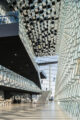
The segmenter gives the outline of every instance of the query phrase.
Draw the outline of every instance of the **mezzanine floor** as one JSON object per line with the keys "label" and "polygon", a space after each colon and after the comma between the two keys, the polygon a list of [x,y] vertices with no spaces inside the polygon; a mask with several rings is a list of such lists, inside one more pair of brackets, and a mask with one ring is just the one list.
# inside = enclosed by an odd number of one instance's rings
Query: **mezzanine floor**
{"label": "mezzanine floor", "polygon": [[0,107],[0,120],[72,120],[58,107],[60,106],[58,106],[53,103],[48,103],[50,104],[42,105],[37,105],[36,107],[36,104],[25,104],[11,105],[3,107]]}

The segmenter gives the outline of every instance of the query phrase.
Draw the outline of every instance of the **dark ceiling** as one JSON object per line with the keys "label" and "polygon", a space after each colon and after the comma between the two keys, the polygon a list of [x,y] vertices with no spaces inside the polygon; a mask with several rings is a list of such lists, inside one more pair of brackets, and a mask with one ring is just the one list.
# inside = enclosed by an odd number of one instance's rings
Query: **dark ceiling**
{"label": "dark ceiling", "polygon": [[0,64],[21,75],[33,81],[40,87],[40,84],[38,74],[31,60],[28,55],[28,54],[25,49],[19,37],[20,36],[16,36],[14,37],[4,37],[0,38]]}

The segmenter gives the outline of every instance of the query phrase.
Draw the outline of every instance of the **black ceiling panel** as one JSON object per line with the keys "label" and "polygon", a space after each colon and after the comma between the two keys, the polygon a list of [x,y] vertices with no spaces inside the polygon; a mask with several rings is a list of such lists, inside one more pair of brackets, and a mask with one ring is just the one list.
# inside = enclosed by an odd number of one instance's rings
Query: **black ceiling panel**
{"label": "black ceiling panel", "polygon": [[2,65],[19,74],[33,81],[40,87],[39,78],[38,79],[38,74],[30,58],[23,45],[19,37],[20,36],[17,36],[13,37],[0,37],[0,65]]}

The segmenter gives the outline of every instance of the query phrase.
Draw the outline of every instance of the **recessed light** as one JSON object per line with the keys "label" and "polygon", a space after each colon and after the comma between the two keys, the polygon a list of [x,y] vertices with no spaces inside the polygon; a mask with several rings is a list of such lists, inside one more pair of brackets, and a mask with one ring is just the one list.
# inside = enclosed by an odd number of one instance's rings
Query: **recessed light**
{"label": "recessed light", "polygon": [[17,53],[15,53],[14,56],[17,56]]}
{"label": "recessed light", "polygon": [[12,60],[11,63],[14,63]]}

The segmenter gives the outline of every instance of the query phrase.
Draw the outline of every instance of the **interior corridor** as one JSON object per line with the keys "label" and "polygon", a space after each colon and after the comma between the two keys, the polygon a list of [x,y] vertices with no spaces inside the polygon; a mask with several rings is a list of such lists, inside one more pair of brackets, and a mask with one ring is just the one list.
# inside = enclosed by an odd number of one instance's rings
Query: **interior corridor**
{"label": "interior corridor", "polygon": [[[80,120],[80,0],[0,0],[0,120]],[[55,103],[51,101],[57,102]],[[50,102],[47,104],[45,103]]]}
{"label": "interior corridor", "polygon": [[55,104],[51,102],[52,103],[50,103],[44,105],[28,104],[20,104],[8,106],[3,107],[1,108],[0,106],[0,120],[71,120],[69,116],[65,115],[67,114],[63,112],[59,107],[60,106],[56,104],[55,106]]}

